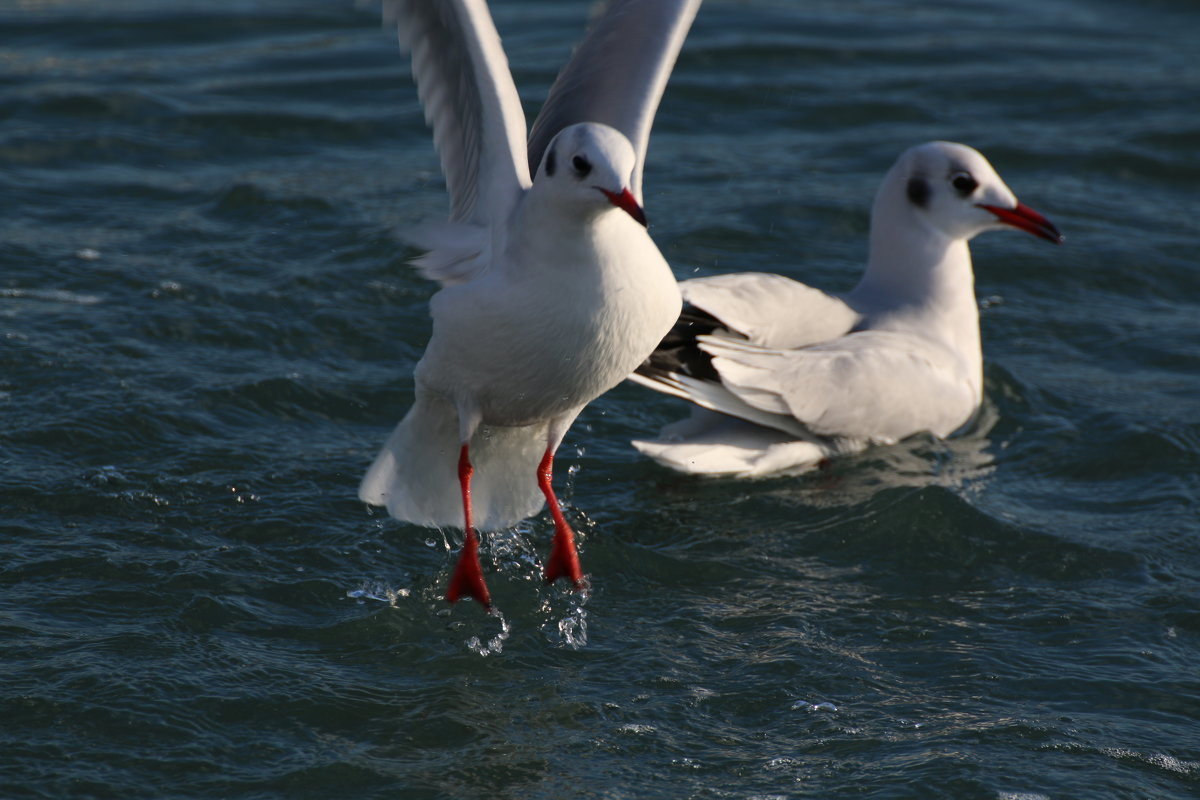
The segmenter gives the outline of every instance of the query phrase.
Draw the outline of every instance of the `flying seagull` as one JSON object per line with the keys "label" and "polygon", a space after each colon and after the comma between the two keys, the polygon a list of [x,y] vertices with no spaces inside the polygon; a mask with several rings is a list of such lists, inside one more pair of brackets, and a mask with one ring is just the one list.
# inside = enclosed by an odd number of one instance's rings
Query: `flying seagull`
{"label": "flying seagull", "polygon": [[651,124],[667,80],[700,0],[612,0],[604,6],[555,82],[526,139],[525,118],[494,23],[483,0],[393,0],[384,7],[412,58],[413,74],[440,159],[450,201],[449,221],[424,226],[409,237],[428,252],[415,263],[423,275],[443,286],[430,301],[433,335],[415,370],[415,401],[361,482],[359,496],[399,519],[426,526],[463,526],[464,544],[446,596],[450,602],[471,596],[488,608],[492,604],[478,557],[477,530],[496,530],[538,513],[547,502],[556,527],[544,574],[547,583],[565,576],[581,589],[584,580],[572,534],[551,484],[554,454],[574,419],[588,403],[626,378],[660,341],[680,314],[681,298],[671,271],[648,234],[642,204],[642,176]]}

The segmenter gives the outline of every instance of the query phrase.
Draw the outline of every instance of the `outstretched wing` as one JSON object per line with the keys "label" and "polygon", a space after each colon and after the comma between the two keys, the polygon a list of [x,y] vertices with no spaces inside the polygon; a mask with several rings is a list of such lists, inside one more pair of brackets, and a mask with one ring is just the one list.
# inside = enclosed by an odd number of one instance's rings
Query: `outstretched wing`
{"label": "outstretched wing", "polygon": [[402,49],[412,53],[412,70],[427,121],[432,128],[450,199],[450,222],[487,227],[494,221],[505,219],[531,181],[525,146],[525,118],[500,40],[484,0],[386,0],[384,7],[385,21],[396,25]]}
{"label": "outstretched wing", "polygon": [[582,122],[604,123],[622,132],[633,144],[637,157],[630,188],[638,202],[642,203],[642,175],[653,118],[683,42],[700,5],[700,0],[608,0],[555,82],[530,132],[527,161],[535,171],[550,141],[563,127]]}

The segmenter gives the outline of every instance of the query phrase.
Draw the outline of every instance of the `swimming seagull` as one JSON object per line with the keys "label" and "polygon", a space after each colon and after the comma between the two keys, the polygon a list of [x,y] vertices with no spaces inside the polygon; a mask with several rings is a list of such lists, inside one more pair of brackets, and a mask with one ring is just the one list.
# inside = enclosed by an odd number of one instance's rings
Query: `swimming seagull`
{"label": "swimming seagull", "polygon": [[662,464],[686,473],[749,476],[808,469],[832,456],[897,441],[923,431],[944,438],[970,422],[981,404],[983,379],[978,313],[968,240],[984,231],[1012,227],[1059,244],[1063,240],[1053,223],[1018,200],[980,153],[959,143],[930,142],[905,151],[884,178],[872,208],[868,265],[858,287],[841,297],[778,275],[752,272],[695,279],[680,283],[686,306],[674,327],[631,379],[642,385],[695,403],[692,417],[663,427],[658,439],[633,441],[634,447]]}
{"label": "swimming seagull", "polygon": [[443,285],[431,300],[432,337],[415,370],[415,401],[361,482],[359,497],[400,519],[427,526],[463,526],[465,543],[446,595],[450,602],[470,596],[489,608],[491,599],[479,564],[477,530],[500,529],[539,512],[546,500],[555,524],[554,542],[543,573],[547,583],[566,576],[580,589],[584,581],[572,533],[551,487],[553,457],[570,425],[586,404],[623,380],[651,352],[680,314],[681,298],[671,271],[647,232],[642,205],[642,175],[651,124],[668,77],[700,0],[613,0],[603,9],[555,82],[526,142],[525,118],[494,23],[483,0],[393,0],[384,9],[412,55],[413,74],[440,159],[450,199],[449,221],[420,228],[409,239],[429,252],[415,262],[423,275]]}

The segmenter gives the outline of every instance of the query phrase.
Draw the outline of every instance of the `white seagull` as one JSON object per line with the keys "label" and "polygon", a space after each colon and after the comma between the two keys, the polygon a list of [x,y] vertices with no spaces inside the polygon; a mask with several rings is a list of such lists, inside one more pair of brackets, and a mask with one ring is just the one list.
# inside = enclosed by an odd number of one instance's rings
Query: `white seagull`
{"label": "white seagull", "polygon": [[642,174],[652,119],[700,0],[611,0],[594,22],[555,83],[526,140],[525,119],[499,37],[484,0],[392,0],[384,9],[398,29],[402,48],[411,50],[413,74],[440,159],[450,201],[449,221],[419,229],[410,239],[429,252],[415,262],[423,275],[443,285],[431,300],[432,337],[415,370],[415,401],[363,479],[358,496],[399,519],[426,526],[463,526],[465,543],[446,596],[450,602],[469,596],[490,608],[490,596],[479,564],[476,530],[500,529],[539,512],[546,501],[555,522],[554,542],[543,574],[548,583],[565,576],[581,589],[583,577],[573,537],[551,486],[553,457],[569,427],[586,404],[624,380],[660,341],[680,314],[681,296],[669,267],[648,234],[642,207]]}
{"label": "white seagull", "polygon": [[635,448],[664,465],[686,473],[749,476],[809,469],[830,457],[896,441],[924,431],[945,438],[970,422],[981,404],[983,376],[978,313],[968,241],[983,231],[1012,227],[1059,244],[1063,237],[1045,217],[1019,202],[981,153],[960,144],[933,141],[905,151],[884,178],[872,208],[868,265],[860,283],[846,295],[833,295],[779,275],[760,273],[730,274],[682,282],[685,307],[675,327],[631,379],[651,388],[695,403],[692,416],[663,428],[657,440],[633,441]]}

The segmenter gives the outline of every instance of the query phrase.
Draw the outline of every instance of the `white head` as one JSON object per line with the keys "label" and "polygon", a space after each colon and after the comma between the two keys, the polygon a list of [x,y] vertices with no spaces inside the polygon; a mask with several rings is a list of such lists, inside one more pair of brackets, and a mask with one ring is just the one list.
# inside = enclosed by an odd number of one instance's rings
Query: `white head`
{"label": "white head", "polygon": [[935,141],[913,147],[903,153],[884,179],[875,201],[873,220],[884,222],[890,219],[901,224],[922,226],[950,240],[968,240],[984,230],[1014,227],[1059,244],[1063,240],[1056,228],[1042,215],[1019,202],[990,164],[978,151],[961,144]]}
{"label": "white head", "polygon": [[636,165],[636,155],[632,145],[624,135],[607,124],[584,122],[564,128],[549,143],[535,177],[533,189],[554,203],[579,208],[586,217],[619,208],[643,226],[647,224],[643,210],[629,188],[632,173]]}

